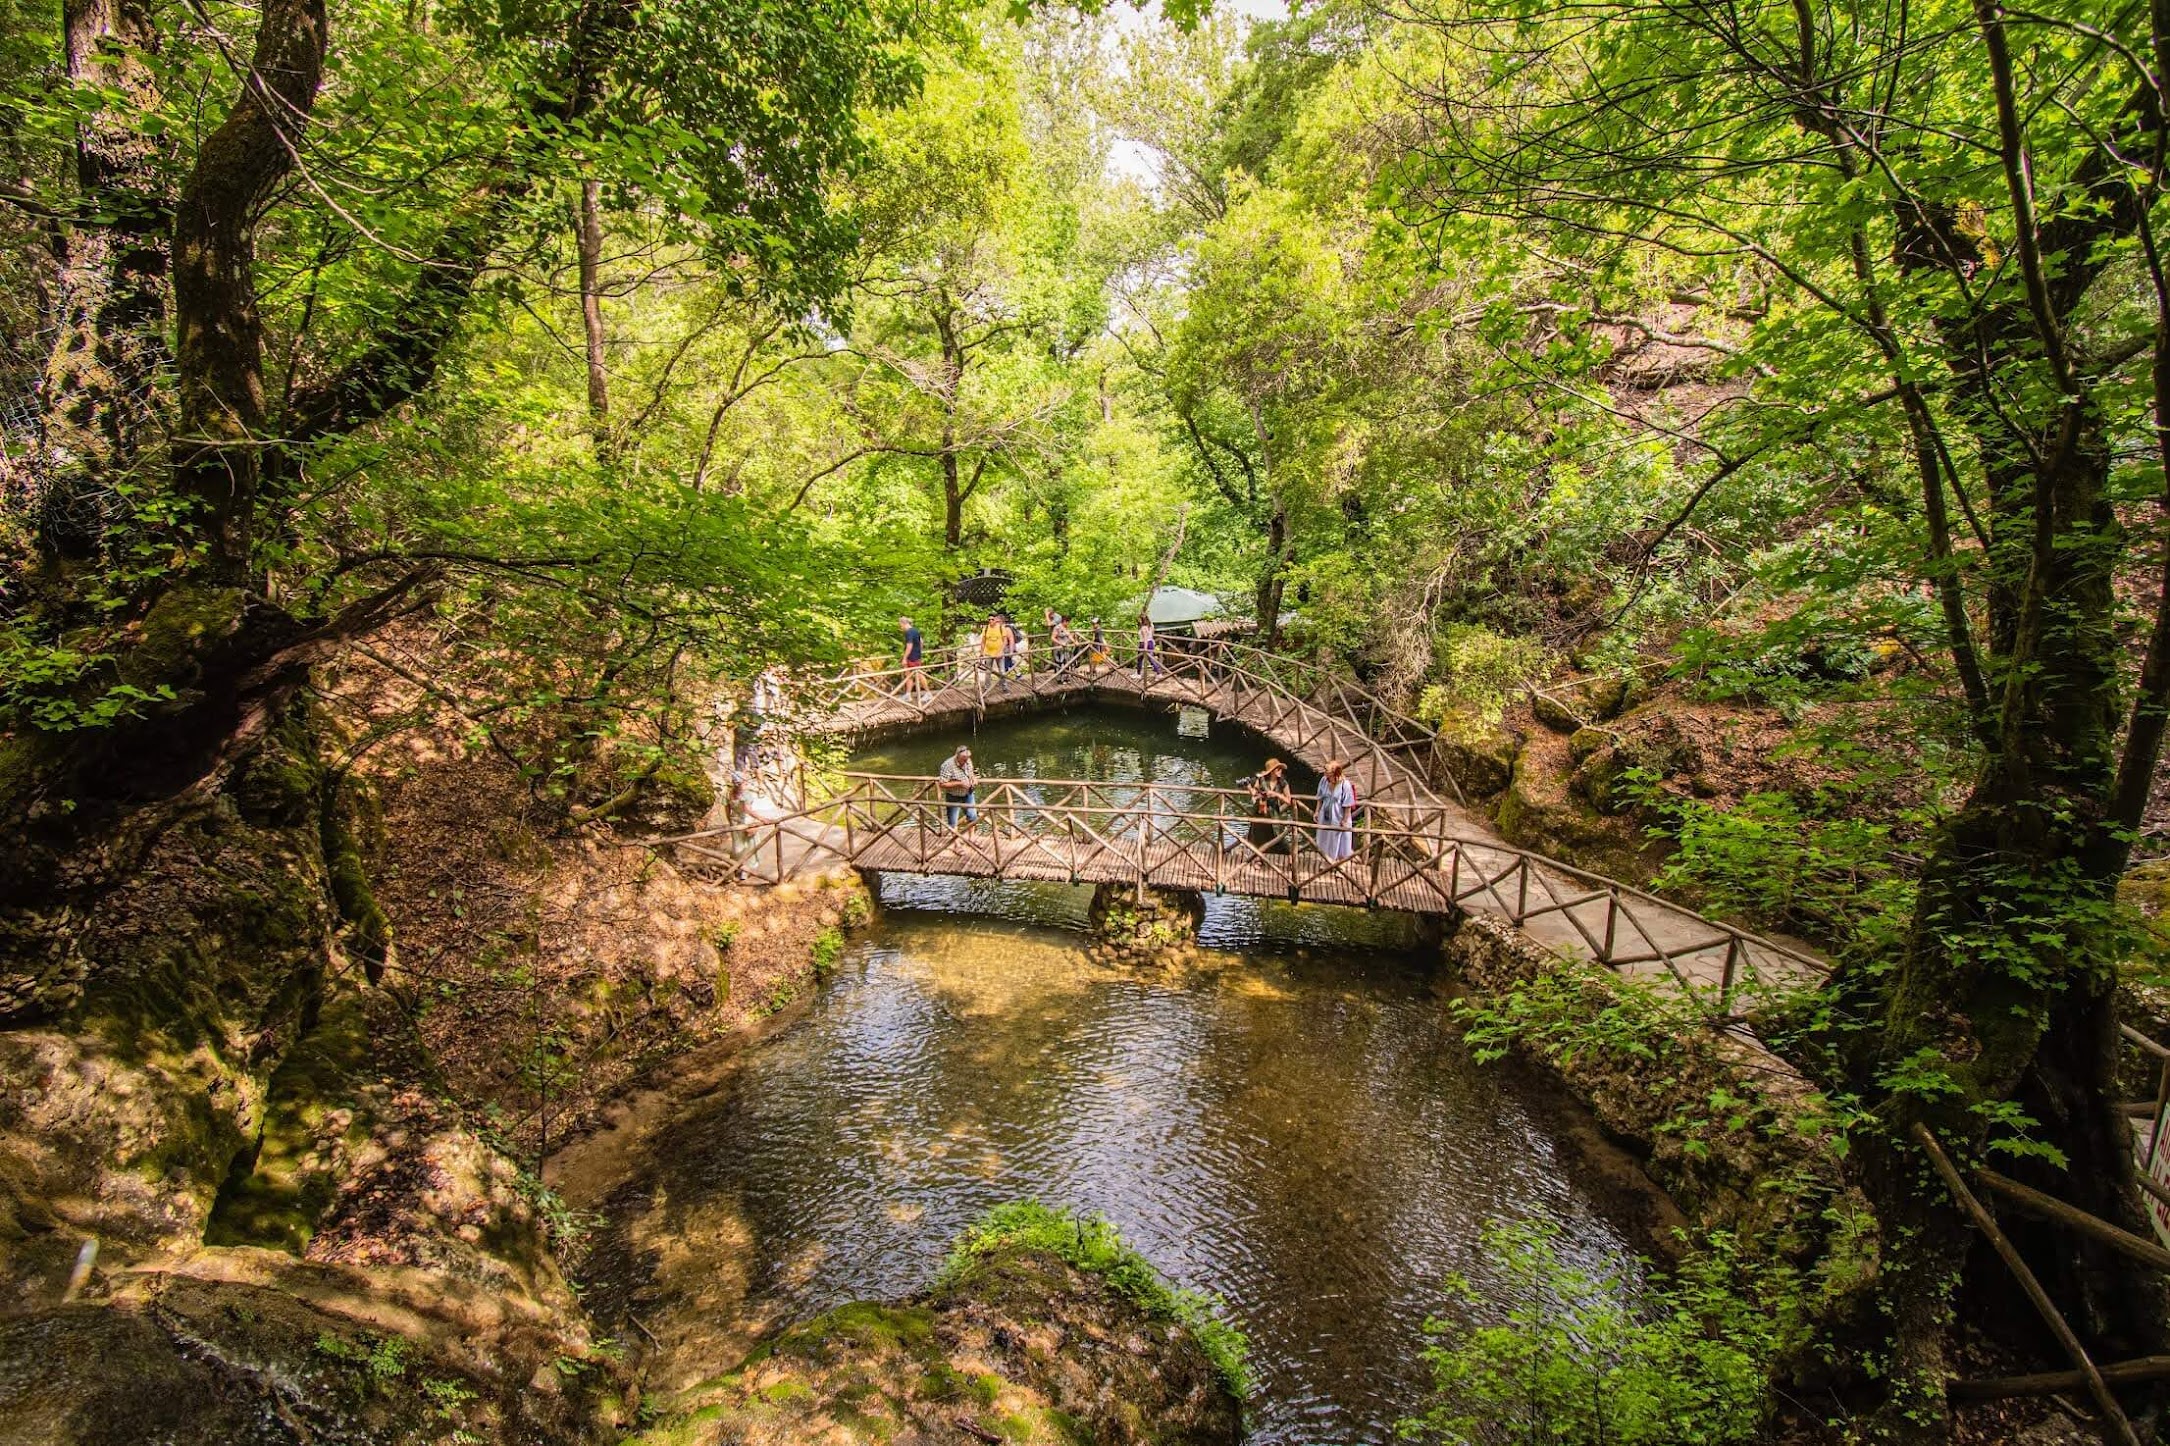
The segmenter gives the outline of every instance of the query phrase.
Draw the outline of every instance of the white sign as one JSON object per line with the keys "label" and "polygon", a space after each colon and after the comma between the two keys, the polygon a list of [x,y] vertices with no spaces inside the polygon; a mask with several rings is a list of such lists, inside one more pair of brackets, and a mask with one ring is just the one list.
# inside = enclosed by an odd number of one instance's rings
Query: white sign
{"label": "white sign", "polygon": [[[2170,1134],[2166,1134],[2166,1123],[2170,1123],[2170,1109],[2158,1112],[2151,1129],[2139,1122],[2135,1122],[2133,1147],[2136,1167],[2157,1183],[2170,1189]],[[2170,1205],[2157,1195],[2149,1194],[2146,1202],[2149,1216],[2155,1232],[2166,1245],[2170,1245]]]}

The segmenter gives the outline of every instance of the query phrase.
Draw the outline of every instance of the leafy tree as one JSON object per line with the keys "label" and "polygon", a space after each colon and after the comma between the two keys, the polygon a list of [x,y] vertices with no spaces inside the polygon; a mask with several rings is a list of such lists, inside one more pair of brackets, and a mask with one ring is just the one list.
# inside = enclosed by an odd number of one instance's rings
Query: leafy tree
{"label": "leafy tree", "polygon": [[[1862,1028],[1833,1043],[1835,1069],[1887,1126],[1866,1171],[1879,1212],[1903,1249],[1886,1275],[1900,1365],[1887,1420],[1917,1434],[1940,1422],[1949,1287],[1968,1231],[1924,1173],[1905,1131],[1917,1119],[1971,1147],[2006,1101],[2018,1100],[2070,1166],[2056,1188],[2082,1207],[2144,1229],[2114,1087],[2116,930],[2111,901],[2154,777],[2170,702],[2170,587],[2148,580],[2144,618],[2130,618],[2116,594],[2161,539],[2163,335],[2170,313],[2151,217],[2163,174],[2162,37],[2145,11],[2071,6],[2011,12],[1990,1],[1892,12],[1845,4],[1734,7],[1603,2],[1576,6],[1423,3],[1396,7],[1411,39],[1410,106],[1425,127],[1401,180],[1402,202],[1452,256],[1500,220],[1573,265],[1554,299],[1590,315],[1614,312],[1652,255],[1720,305],[1748,278],[1761,291],[1737,398],[1684,440],[1705,458],[1672,531],[1742,469],[1845,430],[1889,439],[1913,475],[1905,507],[1916,574],[1937,598],[1950,672],[1970,714],[1979,767],[1970,799],[1937,837],[1903,953],[1850,965],[1837,988]],[[2053,1262],[2061,1294],[2116,1354],[2160,1348],[2162,1315],[2157,1284],[2072,1241]],[[2120,644],[2128,620],[2140,626],[2144,647]]]}

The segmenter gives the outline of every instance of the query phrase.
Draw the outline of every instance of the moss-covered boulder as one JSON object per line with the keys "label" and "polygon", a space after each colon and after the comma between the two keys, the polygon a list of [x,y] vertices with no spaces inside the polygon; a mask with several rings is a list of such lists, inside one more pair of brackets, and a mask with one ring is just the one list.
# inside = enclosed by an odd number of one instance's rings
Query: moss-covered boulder
{"label": "moss-covered boulder", "polygon": [[134,811],[24,861],[40,875],[12,896],[0,892],[0,1076],[12,1085],[0,1094],[0,1291],[28,1300],[51,1300],[85,1237],[98,1237],[105,1262],[118,1263],[196,1243],[222,1180],[257,1131],[267,1077],[316,1017],[340,922],[326,876],[317,808],[320,772],[305,719],[295,712],[231,766],[221,786]]}
{"label": "moss-covered boulder", "polygon": [[700,827],[718,802],[718,791],[709,776],[700,769],[669,761],[651,771],[641,779],[626,812],[629,825],[651,833],[684,833]]}
{"label": "moss-covered boulder", "polygon": [[389,993],[374,989],[343,992],[327,1003],[318,1024],[274,1074],[256,1148],[237,1161],[208,1221],[207,1244],[265,1246],[316,1261],[421,1268],[443,1276],[449,1288],[486,1290],[505,1300],[523,1302],[535,1314],[576,1322],[581,1314],[550,1253],[533,1186],[523,1182],[515,1165],[472,1131],[446,1097],[407,1013]]}
{"label": "moss-covered boulder", "polygon": [[1541,723],[1559,733],[1569,734],[1612,720],[1640,701],[1645,694],[1638,678],[1628,675],[1606,675],[1586,678],[1542,690],[1533,690],[1530,696],[1532,712]]}
{"label": "moss-covered boulder", "polygon": [[1188,948],[1193,943],[1204,914],[1204,900],[1196,891],[1110,884],[1097,886],[1087,915],[1095,952],[1122,958],[1155,958]]}
{"label": "moss-covered boulder", "polygon": [[[1498,719],[1472,710],[1451,707],[1441,717],[1437,726],[1439,763],[1466,799],[1493,798],[1505,790],[1511,781],[1514,759],[1521,743],[1517,734]],[[1433,780],[1444,790],[1447,779]]]}
{"label": "moss-covered boulder", "polygon": [[637,1439],[645,1446],[793,1446],[806,1442],[1036,1443],[1040,1446],[1230,1446],[1241,1439],[1241,1408],[1229,1377],[1241,1371],[1227,1332],[1196,1314],[1101,1222],[1075,1220],[1026,1205],[970,1237],[933,1290],[903,1303],[848,1305],[781,1332],[732,1373],[693,1389],[664,1423]]}
{"label": "moss-covered boulder", "polygon": [[1518,755],[1512,782],[1497,804],[1496,823],[1507,842],[1560,861],[1631,883],[1643,883],[1654,877],[1663,859],[1662,849],[1635,820],[1603,813],[1582,794],[1577,780],[1612,750],[1602,750],[1578,767],[1573,763],[1567,740],[1549,735],[1542,744],[1534,737]]}

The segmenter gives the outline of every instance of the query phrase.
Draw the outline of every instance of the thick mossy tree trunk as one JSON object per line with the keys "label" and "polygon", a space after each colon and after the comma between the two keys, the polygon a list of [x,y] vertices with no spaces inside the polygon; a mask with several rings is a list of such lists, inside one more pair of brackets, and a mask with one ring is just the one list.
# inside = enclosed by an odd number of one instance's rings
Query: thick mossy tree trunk
{"label": "thick mossy tree trunk", "polygon": [[70,0],[63,8],[64,66],[70,82],[113,90],[129,98],[129,106],[88,118],[78,132],[75,165],[81,213],[56,225],[55,332],[42,381],[47,404],[41,432],[40,487],[31,509],[39,546],[49,563],[78,564],[95,556],[126,506],[122,499],[147,457],[156,459],[169,360],[164,336],[170,283],[166,236],[170,203],[160,190],[160,143],[133,119],[155,107],[159,97],[154,67],[159,36],[152,8],[135,0]]}
{"label": "thick mossy tree trunk", "polygon": [[[2116,888],[2128,861],[2131,828],[2116,815],[2121,693],[2113,579],[2125,540],[2106,493],[2110,459],[2099,437],[2043,438],[2054,467],[2007,471],[1994,499],[2000,537],[2014,540],[1992,564],[2005,575],[1991,623],[1991,657],[2004,686],[1991,719],[1984,769],[1965,805],[1938,835],[1900,959],[1854,962],[1837,980],[1851,1030],[1841,1048],[1845,1081],[1879,1116],[1862,1155],[1869,1193],[1895,1249],[1887,1255],[1897,1372],[1886,1422],[1940,1432],[1954,1283],[1981,1242],[1908,1133],[1920,1121],[1962,1154],[2015,1144],[1996,1167],[2134,1234],[2150,1234],[2118,1093]],[[2033,1267],[2089,1346],[2109,1360],[2158,1353],[2170,1346],[2163,1281],[2071,1230],[2025,1231]],[[2135,1409],[2149,1415],[2157,1402],[2135,1393]],[[2047,503],[2048,527],[2036,532],[2036,508]],[[2004,1269],[1984,1252],[1985,1270]]]}

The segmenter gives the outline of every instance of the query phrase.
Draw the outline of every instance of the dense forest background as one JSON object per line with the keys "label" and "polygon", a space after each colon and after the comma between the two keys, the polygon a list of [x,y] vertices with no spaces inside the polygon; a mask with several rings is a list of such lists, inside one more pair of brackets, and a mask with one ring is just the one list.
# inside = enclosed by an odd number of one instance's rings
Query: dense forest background
{"label": "dense forest background", "polygon": [[[1955,1285],[1974,1239],[1910,1143],[1916,1123],[2145,1235],[2119,1101],[2118,988],[2154,970],[2149,884],[2166,821],[2158,766],[2170,702],[2170,549],[2164,546],[2170,296],[2153,219],[2164,179],[2170,16],[2135,3],[1735,5],[1324,0],[1286,16],[883,0],[273,0],[0,4],[0,806],[11,975],[0,1005],[23,1028],[79,1018],[111,962],[68,924],[138,877],[175,820],[243,782],[271,742],[300,756],[337,936],[375,979],[394,954],[354,823],[379,748],[426,722],[507,770],[522,814],[552,837],[631,818],[659,790],[702,795],[721,717],[771,665],[823,671],[894,652],[902,613],[942,640],[971,619],[949,590],[983,567],[1011,573],[1010,611],[1126,623],[1158,583],[1216,593],[1266,641],[1343,669],[1459,740],[1504,829],[1826,950],[1838,975],[1766,1031],[1845,1108],[1845,1148],[1884,1233],[1865,1417],[1900,1435],[1941,1431]],[[2089,1338],[2131,1356],[2163,1346],[2159,1283],[2093,1246],[2043,1246],[2042,1268]],[[1561,738],[1529,742],[1535,686],[1568,714]]]}

